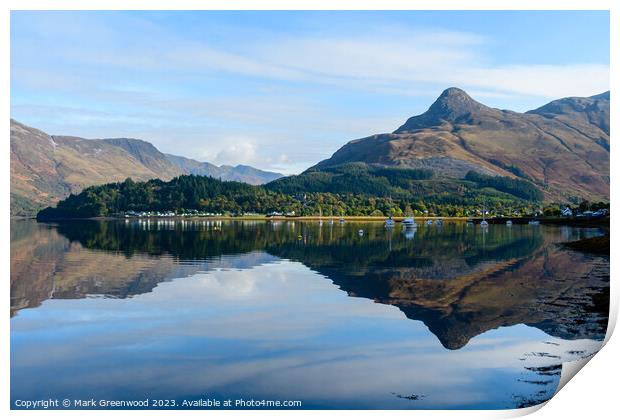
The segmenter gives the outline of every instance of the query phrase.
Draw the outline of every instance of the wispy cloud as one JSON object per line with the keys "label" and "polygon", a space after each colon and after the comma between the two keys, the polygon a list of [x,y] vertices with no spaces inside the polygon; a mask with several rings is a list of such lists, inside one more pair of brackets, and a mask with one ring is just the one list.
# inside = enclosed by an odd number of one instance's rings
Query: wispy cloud
{"label": "wispy cloud", "polygon": [[[309,37],[301,36],[289,36],[275,32],[271,37],[249,42],[233,50],[226,50],[209,43],[180,38],[160,27],[157,32],[162,38],[141,37],[128,44],[122,39],[112,38],[95,50],[89,45],[60,43],[55,47],[45,49],[44,55],[79,65],[108,67],[138,72],[178,72],[168,76],[181,77],[187,74],[228,73],[265,79],[306,82],[389,93],[395,95],[415,95],[417,90],[425,94],[430,84],[443,87],[457,84],[466,88],[486,90],[488,94],[499,93],[537,96],[547,98],[570,95],[583,96],[607,89],[609,84],[609,66],[605,64],[570,64],[558,65],[542,64],[512,65],[482,64],[490,60],[479,47],[489,41],[477,34],[437,30],[430,32],[377,29],[369,28],[367,35]],[[38,86],[45,82],[66,88],[70,78],[62,78],[53,71],[44,73],[49,76],[32,78],[31,69],[23,69],[16,77]],[[75,33],[70,24],[65,29],[67,36]],[[79,73],[70,77],[82,79],[88,74]]]}
{"label": "wispy cloud", "polygon": [[[41,129],[76,130],[68,134],[99,136],[139,134],[162,148],[195,157],[216,159],[220,163],[245,163],[278,165],[276,169],[297,172],[334,152],[340,145],[353,138],[393,129],[404,119],[423,110],[447,86],[460,86],[493,106],[511,108],[513,104],[542,104],[548,99],[572,95],[585,96],[609,89],[609,65],[605,62],[545,62],[505,62],[490,53],[496,41],[492,34],[448,28],[366,22],[362,31],[340,30],[327,25],[296,30],[274,26],[267,28],[226,22],[213,30],[206,25],[193,30],[138,14],[124,13],[16,12],[12,13],[12,109],[15,117],[42,124]],[[273,153],[288,155],[289,161],[273,158]],[[60,121],[55,119],[61,108],[67,112]]]}

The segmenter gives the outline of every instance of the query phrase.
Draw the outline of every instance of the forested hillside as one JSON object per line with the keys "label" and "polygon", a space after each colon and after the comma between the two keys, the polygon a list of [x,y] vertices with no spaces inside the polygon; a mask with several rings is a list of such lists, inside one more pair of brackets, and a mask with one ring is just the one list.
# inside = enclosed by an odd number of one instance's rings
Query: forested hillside
{"label": "forested hillside", "polygon": [[[273,212],[298,215],[348,215],[355,216],[401,214],[460,216],[475,214],[480,211],[483,201],[489,209],[499,212],[518,210],[522,212],[532,211],[540,206],[538,202],[524,199],[500,189],[512,189],[514,193],[522,193],[520,185],[508,179],[505,184],[496,179],[492,182],[486,177],[472,175],[470,180],[464,179],[457,190],[447,193],[438,191],[433,194],[419,195],[403,188],[391,186],[390,181],[405,183],[417,181],[426,182],[433,188],[432,173],[405,170],[402,175],[391,170],[371,172],[358,168],[358,173],[333,174],[334,178],[343,175],[342,190],[324,191],[311,191],[313,184],[256,186],[232,181],[221,181],[210,177],[186,175],[175,178],[168,182],[157,180],[138,182],[128,179],[122,182],[89,187],[77,195],[72,195],[58,203],[57,207],[48,207],[38,214],[39,219],[100,217],[118,215],[128,211],[183,212],[189,210],[236,215],[248,213],[268,214]],[[362,180],[357,185],[367,186],[347,193],[347,180]],[[307,188],[307,192],[292,192],[302,188]]]}

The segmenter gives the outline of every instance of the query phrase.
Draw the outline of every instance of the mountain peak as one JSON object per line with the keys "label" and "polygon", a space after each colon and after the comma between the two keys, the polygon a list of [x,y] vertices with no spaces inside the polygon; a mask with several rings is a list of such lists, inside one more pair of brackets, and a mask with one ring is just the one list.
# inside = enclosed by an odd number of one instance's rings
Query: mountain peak
{"label": "mountain peak", "polygon": [[451,87],[444,90],[426,112],[420,115],[409,118],[395,133],[400,133],[423,128],[440,125],[445,122],[455,123],[456,122],[466,122],[473,115],[488,111],[495,112],[492,108],[487,107],[471,98],[464,90],[455,87]]}
{"label": "mountain peak", "polygon": [[431,112],[432,113],[447,119],[457,118],[470,112],[479,110],[486,107],[472,99],[466,92],[458,88],[452,87],[443,91],[436,101],[432,104],[427,113]]}
{"label": "mountain peak", "polygon": [[444,98],[455,97],[468,98],[466,99],[472,100],[470,96],[463,90],[459,88],[455,87],[449,87],[442,92],[438,99]]}

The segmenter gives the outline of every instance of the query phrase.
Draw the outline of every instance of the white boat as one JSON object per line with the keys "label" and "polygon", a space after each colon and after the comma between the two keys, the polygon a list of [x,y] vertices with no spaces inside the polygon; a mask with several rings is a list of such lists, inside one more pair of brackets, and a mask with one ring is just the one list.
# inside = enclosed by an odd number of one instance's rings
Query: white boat
{"label": "white boat", "polygon": [[364,232],[361,228],[358,232],[359,237],[360,236],[363,236],[364,234]]}
{"label": "white boat", "polygon": [[513,224],[514,223],[510,220],[507,220],[506,223],[507,226],[512,226]]}
{"label": "white boat", "polygon": [[344,224],[345,223],[345,219],[344,218],[340,218],[339,221],[340,224]]}
{"label": "white boat", "polygon": [[439,219],[435,221],[435,225],[438,225],[439,226],[443,225],[443,221],[440,219]]}
{"label": "white boat", "polygon": [[391,217],[387,219],[386,219],[385,223],[385,227],[390,228],[395,226],[395,222]]}
{"label": "white boat", "polygon": [[485,220],[486,212],[485,206],[483,201],[483,205],[482,216],[483,220],[480,222],[480,226],[483,227],[488,227],[489,223]]}
{"label": "white boat", "polygon": [[403,219],[402,223],[405,228],[416,228],[417,226],[417,224],[415,222],[413,217],[408,217],[404,219]]}
{"label": "white boat", "polygon": [[527,223],[530,225],[540,225],[540,222],[537,220],[531,220]]}
{"label": "white boat", "polygon": [[433,224],[433,220],[427,220],[426,224],[429,226],[432,226]]}
{"label": "white boat", "polygon": [[467,226],[473,226],[474,224],[473,220],[469,219],[468,219],[466,223]]}
{"label": "white boat", "polygon": [[333,218],[330,218],[328,222],[329,225],[333,225],[334,221]]}

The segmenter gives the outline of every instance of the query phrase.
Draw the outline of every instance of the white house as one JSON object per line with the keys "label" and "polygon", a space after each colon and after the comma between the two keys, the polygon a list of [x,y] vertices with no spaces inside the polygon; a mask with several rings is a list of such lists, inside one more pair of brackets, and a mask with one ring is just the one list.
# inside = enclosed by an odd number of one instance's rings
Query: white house
{"label": "white house", "polygon": [[573,216],[573,214],[572,210],[568,207],[565,208],[561,210],[561,215],[565,217],[569,217]]}

